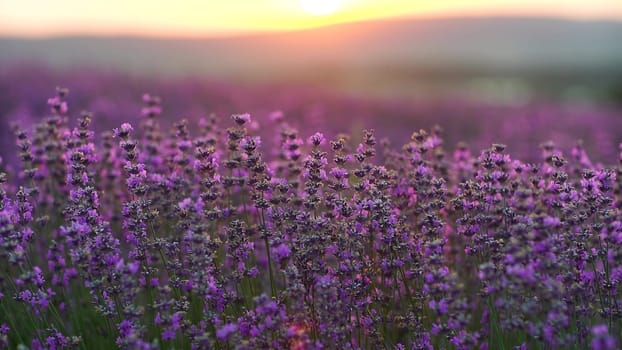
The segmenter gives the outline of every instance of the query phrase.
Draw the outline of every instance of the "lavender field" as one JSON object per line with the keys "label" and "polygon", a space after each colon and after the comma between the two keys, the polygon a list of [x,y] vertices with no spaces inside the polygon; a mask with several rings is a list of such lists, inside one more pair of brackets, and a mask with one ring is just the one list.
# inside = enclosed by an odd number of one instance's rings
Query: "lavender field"
{"label": "lavender field", "polygon": [[[553,103],[501,106],[455,100],[413,101],[345,97],[302,86],[240,87],[230,83],[129,78],[119,74],[86,71],[61,74],[29,68],[4,71],[0,83],[1,160],[0,165],[0,348],[34,349],[619,349],[622,338],[622,167],[622,114],[619,107],[579,107]],[[63,80],[70,89],[52,87]]]}

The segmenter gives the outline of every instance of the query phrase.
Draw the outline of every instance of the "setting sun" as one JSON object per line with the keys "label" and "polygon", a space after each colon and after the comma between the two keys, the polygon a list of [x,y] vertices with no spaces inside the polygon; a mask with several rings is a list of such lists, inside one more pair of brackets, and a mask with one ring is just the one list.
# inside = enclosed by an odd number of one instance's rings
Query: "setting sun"
{"label": "setting sun", "polygon": [[196,0],[159,0],[157,6],[152,6],[153,0],[134,0],[130,1],[116,0],[62,0],[48,1],[34,0],[0,1],[0,36],[19,36],[38,37],[70,35],[88,35],[119,36],[128,35],[158,37],[207,37],[241,35],[251,33],[298,30],[342,23],[393,18],[417,18],[489,16],[546,16],[585,19],[622,19],[622,8],[617,0],[593,0],[588,2],[580,0],[515,0],[496,1],[492,0],[314,0],[230,0],[223,2]]}
{"label": "setting sun", "polygon": [[302,6],[306,12],[313,15],[320,16],[329,15],[337,11],[341,4],[341,0],[300,0]]}

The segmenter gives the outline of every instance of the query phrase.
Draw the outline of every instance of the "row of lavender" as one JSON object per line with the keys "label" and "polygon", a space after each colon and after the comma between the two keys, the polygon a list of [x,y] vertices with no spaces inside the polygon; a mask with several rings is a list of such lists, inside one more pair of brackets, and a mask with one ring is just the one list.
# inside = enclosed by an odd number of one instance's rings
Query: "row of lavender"
{"label": "row of lavender", "polygon": [[[511,158],[499,143],[473,156],[465,145],[445,153],[439,130],[414,132],[411,141],[401,148],[376,139],[373,131],[365,131],[360,143],[344,134],[328,140],[320,133],[302,136],[277,112],[268,125],[260,126],[248,114],[234,115],[230,120],[202,119],[196,127],[181,119],[168,134],[159,128],[160,99],[146,95],[140,124],[125,124],[102,135],[95,146],[90,114],[82,113],[74,127],[69,127],[65,89],[61,89],[48,102],[54,114],[30,130],[15,129],[22,170],[0,175],[0,346],[56,349],[70,347],[89,349],[118,347],[130,349],[174,348],[403,349],[496,349],[619,348],[622,328],[622,227],[619,166],[610,168],[594,165],[579,145],[566,158],[551,144],[542,145],[543,161],[529,164]],[[261,129],[273,130],[273,149],[266,150],[257,134]]]}
{"label": "row of lavender", "polygon": [[[68,99],[74,111],[87,110],[97,115],[90,127],[97,132],[95,142],[99,142],[100,131],[110,130],[124,122],[135,123],[137,110],[141,109],[140,98],[145,90],[166,97],[162,106],[166,112],[159,119],[161,125],[166,131],[180,117],[184,117],[193,125],[208,112],[223,116],[236,112],[248,112],[260,123],[267,122],[271,113],[280,109],[299,130],[320,130],[331,139],[341,132],[348,133],[358,140],[364,128],[374,128],[379,135],[390,138],[397,144],[408,142],[412,130],[422,128],[428,130],[439,124],[444,128],[443,138],[447,146],[452,147],[461,141],[466,142],[474,149],[482,149],[501,139],[510,148],[515,157],[532,162],[539,160],[538,144],[552,139],[562,150],[570,150],[579,139],[583,139],[586,148],[596,161],[612,163],[617,159],[616,147],[622,130],[622,106],[561,105],[550,101],[533,101],[527,105],[501,106],[466,100],[455,97],[432,99],[396,96],[371,98],[360,95],[345,96],[326,87],[305,83],[286,82],[252,86],[248,84],[208,81],[196,78],[166,79],[156,74],[151,77],[131,77],[113,72],[74,69],[60,73],[34,66],[0,66],[0,126],[18,120],[25,128],[40,121],[47,113],[46,101],[50,88],[60,83],[70,88],[72,92]],[[12,136],[9,127],[0,127],[0,156],[10,163],[18,162],[13,150]],[[273,138],[264,130],[258,130],[269,148]]]}

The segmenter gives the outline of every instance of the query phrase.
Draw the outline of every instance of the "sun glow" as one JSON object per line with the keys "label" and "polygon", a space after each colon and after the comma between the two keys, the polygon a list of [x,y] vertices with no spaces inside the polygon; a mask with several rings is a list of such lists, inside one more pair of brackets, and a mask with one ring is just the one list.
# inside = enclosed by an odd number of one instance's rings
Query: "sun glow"
{"label": "sun glow", "polygon": [[307,13],[318,16],[323,16],[332,14],[338,10],[341,5],[342,0],[299,0],[303,8]]}
{"label": "sun glow", "polygon": [[557,16],[581,19],[609,19],[622,20],[622,7],[619,0],[503,0],[287,0],[238,0],[216,1],[194,0],[157,0],[158,6],[153,6],[154,0],[57,0],[53,1],[31,0],[7,1],[0,0],[0,36],[26,36],[39,37],[73,35],[180,37],[205,37],[239,35],[253,33],[298,30],[334,24],[399,17],[414,18],[453,16]]}

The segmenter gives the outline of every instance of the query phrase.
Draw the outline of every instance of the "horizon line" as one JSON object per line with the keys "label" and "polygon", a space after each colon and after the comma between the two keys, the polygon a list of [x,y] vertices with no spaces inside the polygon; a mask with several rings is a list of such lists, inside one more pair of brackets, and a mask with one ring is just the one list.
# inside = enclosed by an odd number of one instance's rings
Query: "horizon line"
{"label": "horizon line", "polygon": [[201,32],[197,33],[191,31],[183,33],[177,32],[173,35],[168,35],[161,32],[154,33],[148,28],[140,30],[123,30],[119,32],[80,32],[71,30],[64,32],[63,31],[50,34],[16,34],[0,32],[0,40],[47,40],[76,38],[111,39],[142,39],[165,40],[220,40],[257,37],[284,34],[308,32],[334,27],[339,27],[356,24],[391,22],[423,22],[449,20],[548,20],[582,23],[609,23],[622,24],[622,18],[612,17],[578,17],[574,16],[521,14],[512,15],[508,14],[491,15],[485,14],[474,14],[470,15],[460,14],[453,15],[449,14],[431,16],[403,15],[369,19],[361,19],[289,29],[268,29]]}

